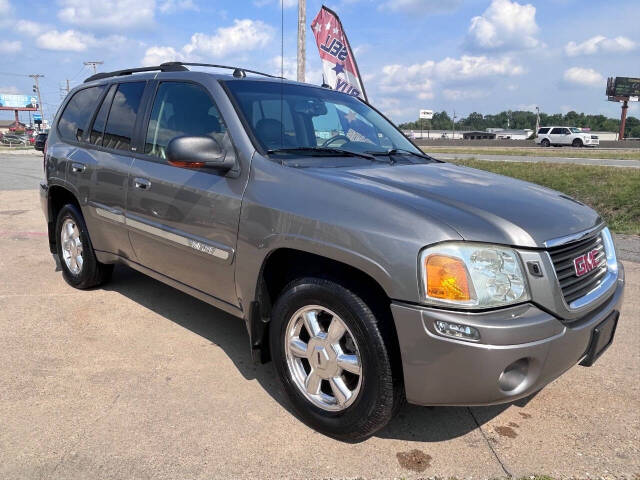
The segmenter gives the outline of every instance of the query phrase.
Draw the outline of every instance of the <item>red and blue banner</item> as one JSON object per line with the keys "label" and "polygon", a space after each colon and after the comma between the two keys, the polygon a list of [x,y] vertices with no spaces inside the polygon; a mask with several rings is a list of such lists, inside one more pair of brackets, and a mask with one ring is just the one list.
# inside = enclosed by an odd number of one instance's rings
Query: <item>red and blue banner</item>
{"label": "red and blue banner", "polygon": [[367,102],[367,97],[355,59],[342,25],[336,13],[323,5],[320,11],[311,24],[323,66],[324,82],[335,90],[359,97]]}

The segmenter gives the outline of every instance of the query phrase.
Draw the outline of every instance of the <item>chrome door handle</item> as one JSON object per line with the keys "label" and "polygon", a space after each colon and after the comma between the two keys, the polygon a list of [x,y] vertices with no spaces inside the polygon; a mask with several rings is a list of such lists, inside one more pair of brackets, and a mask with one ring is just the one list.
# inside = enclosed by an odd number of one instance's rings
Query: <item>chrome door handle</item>
{"label": "chrome door handle", "polygon": [[142,178],[135,178],[134,181],[135,187],[139,189],[147,190],[151,187],[151,183],[149,180]]}
{"label": "chrome door handle", "polygon": [[81,163],[72,163],[72,171],[76,173],[80,173],[85,171],[86,167],[87,166]]}

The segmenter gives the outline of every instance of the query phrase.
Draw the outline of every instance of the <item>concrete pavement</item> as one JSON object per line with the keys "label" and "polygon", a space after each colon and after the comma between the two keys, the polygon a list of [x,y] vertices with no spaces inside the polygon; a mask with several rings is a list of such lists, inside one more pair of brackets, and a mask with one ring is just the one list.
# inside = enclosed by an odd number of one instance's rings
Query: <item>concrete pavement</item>
{"label": "concrete pavement", "polygon": [[67,287],[48,253],[45,228],[35,189],[0,191],[0,380],[0,479],[63,478],[67,479],[136,478],[415,478],[428,477],[489,478],[541,473],[563,477],[633,478],[640,470],[640,264],[627,263],[628,288],[616,341],[593,368],[576,367],[532,398],[513,405],[484,408],[430,408],[406,406],[387,428],[360,444],[343,444],[306,428],[292,413],[278,386],[272,365],[252,365],[244,323],[195,299],[129,269],[117,268],[112,282],[103,288],[84,292]]}

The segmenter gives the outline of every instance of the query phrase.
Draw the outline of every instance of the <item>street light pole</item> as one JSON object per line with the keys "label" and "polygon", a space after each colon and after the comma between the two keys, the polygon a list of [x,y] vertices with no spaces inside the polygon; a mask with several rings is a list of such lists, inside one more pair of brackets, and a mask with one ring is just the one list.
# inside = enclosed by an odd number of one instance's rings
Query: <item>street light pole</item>
{"label": "street light pole", "polygon": [[[41,96],[39,86],[39,78],[44,77],[44,75],[40,74],[31,74],[33,75],[29,75],[29,77],[34,79],[36,91],[38,99],[38,106],[40,111],[41,119],[42,124],[44,124],[44,117]],[[41,130],[39,126],[38,131]]]}
{"label": "street light pole", "polygon": [[298,0],[298,27],[297,50],[297,82],[305,82],[305,72],[306,50],[306,0]]}
{"label": "street light pole", "polygon": [[97,68],[96,70],[97,65],[101,65],[105,62],[101,61],[87,61],[82,63],[86,66],[92,66],[94,75],[97,73]]}

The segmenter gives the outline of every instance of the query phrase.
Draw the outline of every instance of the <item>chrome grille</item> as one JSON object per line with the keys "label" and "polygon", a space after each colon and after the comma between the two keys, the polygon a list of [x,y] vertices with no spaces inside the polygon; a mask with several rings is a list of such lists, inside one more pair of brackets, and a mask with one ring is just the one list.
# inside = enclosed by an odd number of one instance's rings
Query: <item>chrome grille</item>
{"label": "chrome grille", "polygon": [[[607,272],[607,268],[606,255],[601,233],[598,233],[591,237],[549,249],[548,251],[552,260],[561,289],[566,303],[570,305],[574,301],[584,296],[599,286],[602,282]],[[597,250],[596,259],[598,266],[589,272],[579,277],[575,274],[574,259],[593,250]]]}

